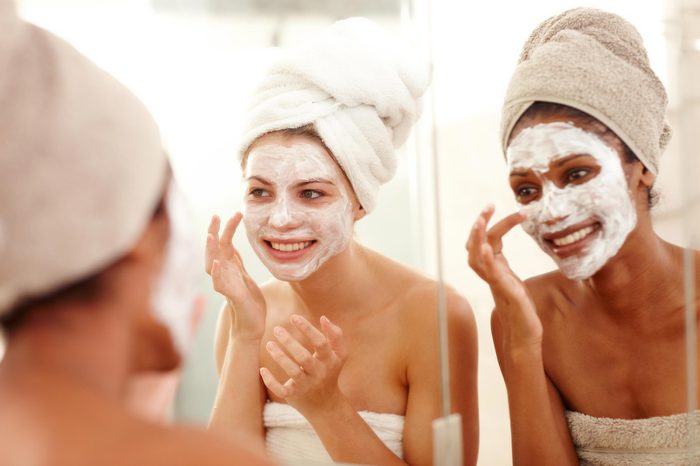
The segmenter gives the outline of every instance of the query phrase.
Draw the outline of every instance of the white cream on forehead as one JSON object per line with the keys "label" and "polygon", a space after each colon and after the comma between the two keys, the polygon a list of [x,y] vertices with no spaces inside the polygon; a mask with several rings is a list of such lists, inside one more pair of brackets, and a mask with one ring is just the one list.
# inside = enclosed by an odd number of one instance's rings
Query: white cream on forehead
{"label": "white cream on forehead", "polygon": [[[592,276],[616,254],[636,224],[636,212],[618,153],[598,136],[566,122],[543,123],[525,129],[512,141],[507,150],[508,170],[533,170],[542,180],[542,190],[540,199],[520,206],[527,217],[522,226],[555,261],[562,272],[570,279],[583,279]],[[602,225],[597,235],[582,254],[561,259],[552,251],[542,234],[558,232],[593,218]],[[553,161],[575,154],[586,154],[592,156],[600,166],[600,173],[583,184],[568,184],[561,189],[544,177]]]}
{"label": "white cream on forehead", "polygon": [[[343,174],[320,144],[313,144],[306,142],[293,142],[289,145],[275,144],[262,144],[254,147],[249,154],[244,175],[246,179],[255,176],[265,179],[272,186],[264,188],[274,196],[270,202],[244,202],[244,223],[249,241],[259,258],[276,278],[287,281],[297,281],[308,277],[329,259],[347,248],[352,238],[354,219],[350,192],[346,188],[342,178]],[[282,240],[315,240],[316,244],[298,261],[280,261],[270,256],[262,240],[271,238]],[[316,203],[299,197],[300,183],[316,180],[331,182],[340,194],[332,203]]]}

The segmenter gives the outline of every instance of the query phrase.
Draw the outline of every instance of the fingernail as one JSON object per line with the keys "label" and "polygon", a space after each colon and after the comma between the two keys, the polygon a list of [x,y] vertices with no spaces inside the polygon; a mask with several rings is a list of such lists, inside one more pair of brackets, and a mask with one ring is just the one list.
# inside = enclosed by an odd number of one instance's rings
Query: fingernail
{"label": "fingernail", "polygon": [[298,324],[302,322],[302,320],[300,316],[295,314],[290,317],[291,322]]}
{"label": "fingernail", "polygon": [[285,331],[282,327],[276,326],[273,330],[274,334],[278,336],[280,336],[284,335]]}
{"label": "fingernail", "polygon": [[269,341],[266,344],[266,349],[271,351],[275,349],[275,346],[273,342]]}

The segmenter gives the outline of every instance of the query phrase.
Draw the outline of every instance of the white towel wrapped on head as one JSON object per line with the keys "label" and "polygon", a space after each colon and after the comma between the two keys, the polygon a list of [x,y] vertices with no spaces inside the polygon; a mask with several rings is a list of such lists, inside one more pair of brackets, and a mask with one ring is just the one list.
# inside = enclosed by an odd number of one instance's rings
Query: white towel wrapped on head
{"label": "white towel wrapped on head", "polygon": [[5,316],[24,300],[35,299],[96,273],[129,251],[144,231],[163,192],[167,163],[157,126],[144,106],[130,91],[60,38],[19,18],[10,0],[0,0],[0,317]]}
{"label": "white towel wrapped on head", "polygon": [[337,22],[311,43],[289,53],[270,68],[254,96],[251,108],[247,113],[240,153],[244,154],[257,138],[269,132],[312,125],[346,174],[363,208],[369,213],[374,207],[379,186],[391,179],[396,169],[395,149],[404,143],[421,112],[420,99],[429,82],[429,68],[411,58],[407,52],[391,42],[378,26],[364,18],[351,18]]}

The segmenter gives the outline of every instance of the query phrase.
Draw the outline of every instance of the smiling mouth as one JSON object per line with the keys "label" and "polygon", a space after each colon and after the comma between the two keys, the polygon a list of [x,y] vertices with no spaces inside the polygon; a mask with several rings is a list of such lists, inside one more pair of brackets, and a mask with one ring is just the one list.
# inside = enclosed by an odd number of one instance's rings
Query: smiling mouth
{"label": "smiling mouth", "polygon": [[560,247],[572,244],[582,239],[587,236],[596,229],[592,226],[588,226],[567,235],[563,237],[557,238],[551,240],[555,246]]}
{"label": "smiling mouth", "polygon": [[292,252],[302,250],[307,248],[312,245],[316,241],[308,241],[289,243],[284,243],[269,241],[264,241],[274,250],[284,252]]}
{"label": "smiling mouth", "polygon": [[543,238],[550,246],[555,253],[561,257],[565,257],[579,253],[582,249],[601,227],[600,222],[583,226],[568,228],[560,232],[544,235]]}

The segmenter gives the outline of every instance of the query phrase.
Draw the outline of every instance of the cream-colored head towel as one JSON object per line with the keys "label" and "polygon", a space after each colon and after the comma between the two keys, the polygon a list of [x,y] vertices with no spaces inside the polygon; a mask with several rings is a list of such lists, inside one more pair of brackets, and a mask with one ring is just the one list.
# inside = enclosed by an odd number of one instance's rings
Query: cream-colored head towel
{"label": "cream-colored head towel", "polygon": [[417,63],[408,53],[395,46],[375,24],[364,18],[351,18],[336,23],[311,43],[290,53],[271,67],[256,93],[246,119],[240,153],[244,153],[259,136],[272,131],[300,127],[312,124],[347,176],[363,208],[369,213],[374,207],[379,186],[391,179],[396,169],[395,148],[403,144],[420,113],[420,98],[429,83],[429,68]]}
{"label": "cream-colored head towel", "polygon": [[552,102],[574,107],[598,119],[612,130],[622,139],[649,170],[657,174],[659,159],[670,138],[670,128],[666,122],[667,95],[663,86],[651,68],[640,35],[630,23],[616,15],[591,8],[577,8],[548,19],[535,29],[525,44],[518,64],[508,88],[502,114],[501,131],[502,146],[505,153],[510,133],[521,116],[534,101]]}
{"label": "cream-colored head towel", "polygon": [[163,187],[167,164],[156,125],[143,105],[124,87],[65,42],[44,30],[20,20],[8,0],[0,0],[0,317],[23,299],[39,296],[96,272],[127,252],[134,244],[150,219]]}

